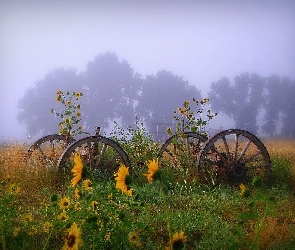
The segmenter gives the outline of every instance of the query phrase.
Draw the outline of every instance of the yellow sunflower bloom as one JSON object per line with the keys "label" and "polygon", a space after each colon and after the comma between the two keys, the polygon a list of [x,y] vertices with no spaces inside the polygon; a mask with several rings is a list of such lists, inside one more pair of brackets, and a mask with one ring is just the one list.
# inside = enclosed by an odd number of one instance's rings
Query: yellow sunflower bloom
{"label": "yellow sunflower bloom", "polygon": [[63,221],[61,222],[66,222],[69,218],[65,211],[63,212],[57,216],[57,219]]}
{"label": "yellow sunflower bloom", "polygon": [[74,194],[76,199],[79,199],[81,196],[81,190],[78,188],[76,188]]}
{"label": "yellow sunflower bloom", "polygon": [[72,180],[71,181],[71,187],[73,187],[81,180],[83,171],[83,165],[82,160],[79,154],[75,153],[74,158],[74,164],[75,164],[72,170],[70,171],[72,172],[74,176]]}
{"label": "yellow sunflower bloom", "polygon": [[79,116],[80,118],[81,114],[80,112],[76,112],[78,118]]}
{"label": "yellow sunflower bloom", "polygon": [[83,245],[83,241],[81,238],[82,231],[81,230],[75,222],[74,222],[71,227],[67,230],[67,234],[65,243],[62,249],[63,250],[78,250],[79,248],[79,247]]}
{"label": "yellow sunflower bloom", "polygon": [[19,235],[20,229],[21,231],[20,227],[17,227],[13,229],[13,236],[15,236],[15,237]]}
{"label": "yellow sunflower bloom", "polygon": [[129,240],[131,244],[137,246],[135,247],[140,247],[142,246],[140,242],[140,239],[137,233],[136,232],[133,232],[129,233]]}
{"label": "yellow sunflower bloom", "polygon": [[83,181],[83,185],[84,189],[88,191],[92,190],[92,183],[89,179],[85,179],[87,180]]}
{"label": "yellow sunflower bloom", "polygon": [[57,103],[58,102],[61,102],[62,98],[61,94],[60,96],[59,94],[56,98]]}
{"label": "yellow sunflower bloom", "polygon": [[250,196],[250,191],[244,184],[240,184],[239,188],[240,186],[240,194],[242,197],[246,197]]}
{"label": "yellow sunflower bloom", "polygon": [[68,209],[70,205],[70,199],[66,197],[64,197],[59,201],[59,205],[62,210]]}
{"label": "yellow sunflower bloom", "polygon": [[52,223],[48,222],[45,222],[43,227],[43,231],[47,233],[49,233],[52,227],[53,227]]}
{"label": "yellow sunflower bloom", "polygon": [[9,187],[9,193],[13,195],[17,195],[18,194],[20,190],[19,186],[15,183],[13,185],[12,183]]}
{"label": "yellow sunflower bloom", "polygon": [[116,178],[115,177],[116,183],[116,188],[122,191],[122,193],[124,193],[130,196],[132,196],[132,189],[129,189],[128,186],[129,185],[131,181],[128,168],[126,166],[122,165],[119,169],[117,173],[115,174]]}
{"label": "yellow sunflower bloom", "polygon": [[144,176],[146,176],[149,183],[152,182],[156,174],[159,170],[158,160],[151,160],[153,161],[149,161],[147,165],[148,165],[148,174],[144,174]]}
{"label": "yellow sunflower bloom", "polygon": [[187,236],[185,236],[183,231],[179,231],[181,232],[177,232],[173,235],[172,240],[172,247],[171,247],[170,243],[168,247],[166,247],[166,250],[176,249],[179,250],[185,247],[184,246],[184,245],[187,241]]}

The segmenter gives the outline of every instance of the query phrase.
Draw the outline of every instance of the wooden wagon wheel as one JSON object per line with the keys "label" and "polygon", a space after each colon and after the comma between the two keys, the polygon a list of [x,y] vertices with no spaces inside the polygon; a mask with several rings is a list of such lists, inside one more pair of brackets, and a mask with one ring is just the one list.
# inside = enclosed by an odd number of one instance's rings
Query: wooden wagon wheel
{"label": "wooden wagon wheel", "polygon": [[201,180],[214,185],[223,181],[237,183],[250,181],[255,177],[261,177],[264,182],[268,183],[271,173],[271,161],[268,153],[263,143],[254,135],[247,131],[238,129],[230,129],[218,133],[211,137],[204,145],[198,156],[198,176]]}
{"label": "wooden wagon wheel", "polygon": [[30,146],[27,152],[26,159],[29,163],[34,165],[41,164],[53,164],[57,163],[59,157],[62,153],[65,148],[71,143],[75,141],[73,138],[70,138],[64,135],[54,134],[50,135],[48,135],[43,137],[39,139]]}
{"label": "wooden wagon wheel", "polygon": [[197,156],[200,150],[208,138],[199,133],[187,132],[182,133],[173,135],[165,141],[160,150],[159,161],[162,167],[180,168],[185,170],[189,172],[189,176],[193,177],[196,173],[197,160]]}
{"label": "wooden wagon wheel", "polygon": [[[108,138],[101,136],[90,136],[79,140],[71,144],[67,147],[59,158],[57,166],[59,170],[70,173],[70,171],[74,165],[74,154],[76,153],[80,154],[82,160],[83,166],[87,166],[88,171],[95,172],[96,177],[112,177],[114,173],[118,170],[119,166],[123,164],[127,167],[131,167],[130,161],[128,156],[121,146],[116,142]],[[130,172],[132,170],[129,168]]]}

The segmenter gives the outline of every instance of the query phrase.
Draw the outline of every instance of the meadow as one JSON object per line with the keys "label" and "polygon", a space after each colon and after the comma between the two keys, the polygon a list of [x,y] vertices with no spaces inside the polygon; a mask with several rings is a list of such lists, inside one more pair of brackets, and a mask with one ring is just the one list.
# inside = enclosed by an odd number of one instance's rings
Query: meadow
{"label": "meadow", "polygon": [[[136,168],[135,175],[128,175],[128,170],[124,169],[118,170],[117,175],[111,178],[97,179],[93,176],[81,177],[74,186],[72,181],[76,175],[72,173],[65,175],[43,163],[32,167],[24,158],[29,145],[19,142],[2,143],[0,147],[0,249],[198,249],[295,249],[295,141],[279,139],[262,139],[272,159],[272,171],[271,182],[269,186],[260,185],[259,179],[243,185],[228,185],[224,182],[214,186],[201,184],[195,179],[188,180],[182,170],[165,168],[158,171],[155,162],[145,161],[143,165]],[[131,149],[134,155],[141,161],[148,155],[139,148]]]}

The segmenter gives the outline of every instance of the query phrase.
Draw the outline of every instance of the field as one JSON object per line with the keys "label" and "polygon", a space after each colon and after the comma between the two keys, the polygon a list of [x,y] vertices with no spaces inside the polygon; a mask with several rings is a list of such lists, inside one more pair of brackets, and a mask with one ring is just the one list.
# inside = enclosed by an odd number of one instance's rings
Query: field
{"label": "field", "polygon": [[182,170],[162,169],[160,179],[155,175],[151,184],[143,174],[151,174],[145,164],[138,169],[131,183],[125,175],[123,186],[128,184],[127,193],[121,192],[120,185],[114,178],[106,179],[85,178],[73,187],[70,187],[73,175],[64,175],[52,167],[42,164],[32,166],[23,158],[29,145],[19,142],[2,143],[0,149],[0,249],[195,249],[295,249],[295,141],[265,139],[263,141],[271,157],[272,163],[272,177],[270,186],[259,186],[259,181],[247,183],[243,186],[220,184],[216,186],[204,185],[195,180],[186,180],[186,174]]}

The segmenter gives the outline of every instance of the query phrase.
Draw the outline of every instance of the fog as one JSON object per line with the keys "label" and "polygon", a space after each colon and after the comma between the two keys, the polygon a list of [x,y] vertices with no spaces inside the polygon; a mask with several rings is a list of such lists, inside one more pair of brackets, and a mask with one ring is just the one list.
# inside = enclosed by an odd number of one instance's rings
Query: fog
{"label": "fog", "polygon": [[[265,77],[275,74],[295,79],[295,1],[229,1],[133,1],[129,0],[83,1],[26,1],[0,0],[0,110],[1,114],[0,139],[26,139],[26,130],[17,122],[17,104],[19,99],[23,97],[26,89],[34,87],[36,81],[44,78],[49,71],[60,67],[75,68],[79,71],[85,70],[86,64],[98,54],[110,51],[117,53],[120,59],[126,59],[134,70],[143,76],[154,74],[164,69],[182,77],[202,91],[204,98],[210,89],[210,84],[225,76],[231,79],[244,72],[255,73]],[[218,124],[226,128],[232,123],[225,118],[219,118]]]}

